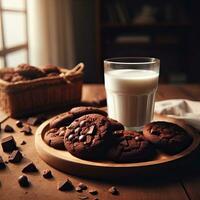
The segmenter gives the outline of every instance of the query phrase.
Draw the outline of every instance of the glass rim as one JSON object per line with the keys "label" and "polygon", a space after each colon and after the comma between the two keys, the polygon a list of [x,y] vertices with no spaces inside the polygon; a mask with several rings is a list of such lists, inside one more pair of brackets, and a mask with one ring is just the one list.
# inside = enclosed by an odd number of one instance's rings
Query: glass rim
{"label": "glass rim", "polygon": [[[104,60],[104,63],[115,64],[125,64],[129,65],[134,64],[140,65],[141,63],[141,65],[146,64],[155,64],[160,62],[160,59],[152,57],[112,57],[114,58],[109,58]],[[126,60],[130,60],[130,61],[126,61]],[[131,61],[132,59],[134,61]]]}

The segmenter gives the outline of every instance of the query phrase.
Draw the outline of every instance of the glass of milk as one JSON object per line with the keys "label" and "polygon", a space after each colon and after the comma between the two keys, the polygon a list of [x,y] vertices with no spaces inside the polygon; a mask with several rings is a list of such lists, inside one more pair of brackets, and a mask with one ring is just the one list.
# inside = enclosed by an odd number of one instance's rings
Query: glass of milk
{"label": "glass of milk", "polygon": [[154,108],[155,96],[157,90],[160,64],[160,60],[155,58],[141,57],[124,57],[120,58],[116,58],[106,59],[104,62],[104,70],[105,86],[107,98],[107,102],[108,112],[109,117],[119,121],[128,129],[137,130],[141,130],[144,125],[152,120],[154,112]]}

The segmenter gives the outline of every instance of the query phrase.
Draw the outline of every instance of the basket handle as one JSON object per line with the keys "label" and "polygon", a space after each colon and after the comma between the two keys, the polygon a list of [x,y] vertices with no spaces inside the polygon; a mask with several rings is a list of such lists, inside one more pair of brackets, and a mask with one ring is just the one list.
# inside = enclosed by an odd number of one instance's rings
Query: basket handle
{"label": "basket handle", "polygon": [[82,63],[80,63],[76,65],[73,69],[67,70],[63,70],[63,72],[59,75],[69,83],[71,83],[71,78],[75,76],[79,75],[83,72],[84,66],[84,64]]}

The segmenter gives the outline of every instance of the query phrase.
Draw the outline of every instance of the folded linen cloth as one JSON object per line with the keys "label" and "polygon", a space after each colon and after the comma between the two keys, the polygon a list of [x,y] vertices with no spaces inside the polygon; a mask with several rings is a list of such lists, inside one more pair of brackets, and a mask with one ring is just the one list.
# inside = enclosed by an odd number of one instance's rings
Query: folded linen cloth
{"label": "folded linen cloth", "polygon": [[173,99],[169,100],[159,101],[155,103],[155,113],[166,115],[169,117],[175,118],[178,119],[182,119],[188,124],[199,130],[200,130],[200,101],[194,101],[183,99]]}

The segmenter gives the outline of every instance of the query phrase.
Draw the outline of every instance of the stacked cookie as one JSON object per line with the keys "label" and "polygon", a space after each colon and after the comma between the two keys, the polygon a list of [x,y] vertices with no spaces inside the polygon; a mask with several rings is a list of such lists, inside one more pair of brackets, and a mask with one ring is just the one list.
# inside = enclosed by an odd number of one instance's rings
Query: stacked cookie
{"label": "stacked cookie", "polygon": [[73,155],[80,158],[90,160],[111,160],[117,162],[134,162],[152,160],[156,153],[156,148],[168,154],[175,154],[180,152],[186,148],[192,143],[192,139],[186,131],[180,127],[174,124],[166,122],[155,122],[148,124],[144,127],[144,131],[139,133],[134,131],[125,130],[123,125],[115,120],[108,118],[106,112],[100,109],[93,107],[76,107],[67,112],[57,116],[50,121],[49,130],[44,135],[44,141],[51,147],[62,150],[66,150]]}
{"label": "stacked cookie", "polygon": [[22,64],[20,65],[19,65],[15,68],[10,68],[2,69],[0,74],[0,78],[6,81],[14,83],[19,81],[23,81],[36,79],[38,78],[47,77],[58,76],[61,72],[59,68],[59,67],[51,65],[47,65],[39,67],[35,67],[27,64]]}

